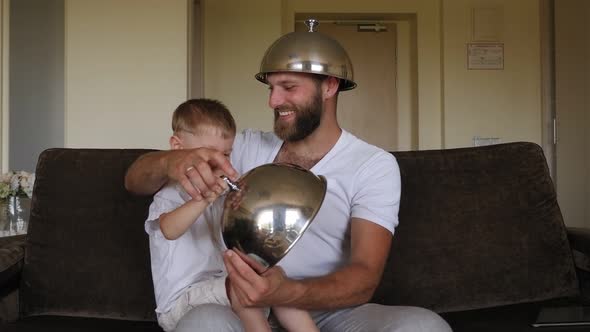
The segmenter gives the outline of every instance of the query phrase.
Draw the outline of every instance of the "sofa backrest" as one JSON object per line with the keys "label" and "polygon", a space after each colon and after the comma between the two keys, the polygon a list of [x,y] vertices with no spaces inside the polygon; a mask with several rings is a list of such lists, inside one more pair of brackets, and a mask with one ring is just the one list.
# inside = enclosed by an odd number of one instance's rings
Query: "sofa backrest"
{"label": "sofa backrest", "polygon": [[[486,147],[394,153],[400,166],[402,181],[400,224],[396,230],[386,270],[373,300],[379,303],[423,306],[440,312],[479,308],[575,295],[578,289],[572,258],[555,192],[541,148],[533,143],[511,143]],[[152,198],[136,196],[125,191],[123,180],[127,167],[138,157],[149,150],[91,149],[50,149],[41,153],[37,166],[20,299],[22,316],[45,314],[137,320],[154,320],[155,303],[150,268],[148,239],[143,224]]]}
{"label": "sofa backrest", "polygon": [[27,239],[24,269],[21,281],[20,306],[21,316],[41,315],[45,314],[137,320],[154,320],[155,303],[150,268],[148,240],[143,226],[152,197],[138,197],[127,192],[124,187],[124,177],[127,167],[139,156],[149,150],[85,149],[51,149],[43,152],[38,159]]}
{"label": "sofa backrest", "polygon": [[400,222],[395,232],[388,262],[380,285],[372,300],[380,303],[424,306],[440,312],[473,309],[571,296],[579,293],[573,260],[555,191],[542,150],[537,144],[519,142],[481,147],[425,151],[395,152],[401,173],[402,191],[399,216]]}

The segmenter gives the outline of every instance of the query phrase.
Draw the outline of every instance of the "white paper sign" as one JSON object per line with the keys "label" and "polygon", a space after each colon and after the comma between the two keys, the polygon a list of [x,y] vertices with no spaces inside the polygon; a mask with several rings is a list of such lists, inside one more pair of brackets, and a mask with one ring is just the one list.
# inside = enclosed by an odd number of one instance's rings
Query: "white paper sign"
{"label": "white paper sign", "polygon": [[467,43],[468,63],[468,69],[504,69],[504,43]]}

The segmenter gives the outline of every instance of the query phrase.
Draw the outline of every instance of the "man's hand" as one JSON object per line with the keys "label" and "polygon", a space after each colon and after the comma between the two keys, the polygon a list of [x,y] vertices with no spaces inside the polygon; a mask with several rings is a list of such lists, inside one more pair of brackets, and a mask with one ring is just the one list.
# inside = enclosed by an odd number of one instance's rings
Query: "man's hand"
{"label": "man's hand", "polygon": [[238,175],[225,155],[221,151],[205,148],[196,149],[159,151],[147,153],[141,156],[128,168],[125,178],[125,188],[131,192],[142,195],[154,194],[164,185],[171,180],[178,181],[186,192],[193,198],[200,200],[211,191],[220,192],[220,185],[223,189],[223,181],[218,177],[222,174],[235,181]]}
{"label": "man's hand", "polygon": [[232,291],[235,291],[235,298],[240,302],[241,306],[248,307],[262,307],[280,305],[285,306],[297,297],[298,291],[297,283],[287,278],[282,268],[276,266],[267,270],[258,263],[238,251],[228,250],[224,255],[224,262],[227,269]]}
{"label": "man's hand", "polygon": [[226,279],[226,287],[227,293],[232,309],[240,319],[242,324],[245,331],[252,331],[271,332],[270,327],[267,322],[267,318],[262,309],[256,308],[246,307],[242,306],[240,302],[236,296],[236,293],[228,279]]}
{"label": "man's hand", "polygon": [[196,200],[200,200],[211,195],[214,191],[217,195],[221,194],[226,186],[225,182],[219,177],[224,174],[234,181],[238,175],[225,155],[221,152],[213,149],[205,148],[198,148],[196,149],[172,150],[165,161],[166,171],[168,178],[177,181],[190,196]]}
{"label": "man's hand", "polygon": [[240,302],[236,296],[236,293],[231,284],[229,281],[229,278],[226,278],[226,290],[229,301],[230,299],[230,304],[234,312],[239,315],[244,309]]}
{"label": "man's hand", "polygon": [[227,250],[224,256],[224,262],[228,272],[230,281],[238,299],[243,306],[273,306],[291,307],[309,310],[329,310],[354,306],[368,302],[379,283],[391,244],[392,234],[386,229],[369,221],[357,218],[352,218],[351,225],[351,255],[347,264],[328,274],[312,278],[297,280],[287,278],[280,267],[276,267],[266,270],[238,251]]}

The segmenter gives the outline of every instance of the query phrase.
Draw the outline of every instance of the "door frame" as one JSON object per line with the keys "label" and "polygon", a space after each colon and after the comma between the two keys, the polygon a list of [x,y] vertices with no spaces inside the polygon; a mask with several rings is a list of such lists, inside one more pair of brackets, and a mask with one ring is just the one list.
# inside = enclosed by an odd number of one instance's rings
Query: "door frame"
{"label": "door frame", "polygon": [[0,147],[1,169],[2,173],[8,171],[9,153],[9,83],[9,26],[10,0],[0,0],[0,13],[1,21],[0,28],[0,124],[1,142]]}
{"label": "door frame", "polygon": [[541,97],[542,119],[542,146],[554,185],[557,186],[557,157],[556,159],[558,138],[557,133],[557,121],[555,79],[555,35],[554,12],[554,0],[541,0],[539,4],[541,48]]}

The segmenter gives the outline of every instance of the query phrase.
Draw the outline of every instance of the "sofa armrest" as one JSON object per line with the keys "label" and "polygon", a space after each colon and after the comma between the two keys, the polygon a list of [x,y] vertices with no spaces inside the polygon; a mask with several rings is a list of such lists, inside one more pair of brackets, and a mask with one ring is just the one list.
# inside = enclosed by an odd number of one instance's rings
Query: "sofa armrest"
{"label": "sofa armrest", "polygon": [[0,237],[0,248],[2,248],[13,245],[17,244],[18,245],[24,245],[26,237],[26,233],[25,235],[18,235],[12,236]]}
{"label": "sofa armrest", "polygon": [[21,273],[24,262],[24,255],[25,235],[0,238],[0,322],[15,321],[18,317],[18,287]]}
{"label": "sofa armrest", "polygon": [[568,238],[572,252],[574,263],[576,267],[576,272],[581,293],[581,303],[585,305],[590,305],[590,229],[584,228],[578,228],[570,227],[572,228],[567,228]]}
{"label": "sofa armrest", "polygon": [[25,238],[24,234],[19,236],[16,236],[0,238],[0,298],[4,292],[8,291],[7,287],[16,283],[14,282],[19,279],[23,264],[24,264],[24,246]]}
{"label": "sofa armrest", "polygon": [[582,228],[571,227],[567,228],[568,238],[573,254],[574,261],[577,269],[584,270],[582,271],[590,272],[590,229]]}

